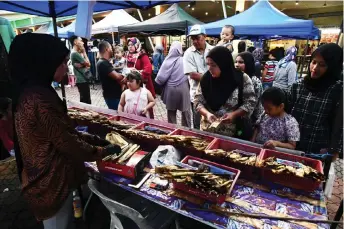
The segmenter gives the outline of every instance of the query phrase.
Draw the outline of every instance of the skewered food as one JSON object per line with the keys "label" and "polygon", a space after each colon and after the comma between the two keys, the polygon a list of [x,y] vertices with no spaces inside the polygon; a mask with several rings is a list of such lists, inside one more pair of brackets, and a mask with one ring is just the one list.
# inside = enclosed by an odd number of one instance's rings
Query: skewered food
{"label": "skewered food", "polygon": [[124,147],[119,155],[110,155],[104,158],[103,157],[103,161],[113,161],[118,164],[122,164],[128,160],[140,147],[139,145],[134,144],[130,144]]}
{"label": "skewered food", "polygon": [[256,162],[257,157],[256,154],[247,152],[240,150],[235,150],[228,152],[222,149],[215,149],[213,150],[205,150],[205,153],[210,156],[221,158],[225,160],[228,160],[237,163],[254,166]]}
{"label": "skewered food", "polygon": [[295,162],[284,160],[274,157],[269,157],[259,162],[259,167],[263,167],[271,169],[272,172],[278,174],[290,174],[294,175],[298,177],[303,177],[315,180],[316,181],[323,181],[325,180],[325,176],[321,173],[314,169],[309,166],[303,164],[299,162]]}
{"label": "skewered food", "polygon": [[103,125],[103,126],[117,130],[129,129],[135,126],[135,124],[126,123],[122,121],[110,120],[109,120],[107,116],[91,111],[79,110],[73,109],[69,109],[68,112],[69,116],[73,119],[84,121],[88,121],[92,123],[95,123]]}
{"label": "skewered food", "polygon": [[147,126],[144,127],[144,130],[150,132],[161,135],[165,135],[170,133],[170,131],[164,130],[160,128],[155,127],[147,125]]}
{"label": "skewered food", "polygon": [[162,178],[166,179],[171,180],[178,183],[183,183],[191,187],[199,190],[204,193],[217,196],[227,194],[233,182],[233,180],[229,174],[222,174],[216,175],[210,172],[207,166],[200,166],[197,170],[186,168],[180,168],[176,166],[162,166],[155,168],[155,173],[159,175]]}
{"label": "skewered food", "polygon": [[113,132],[106,135],[106,140],[110,142],[111,144],[115,145],[119,145],[122,149],[129,144],[125,139],[124,141],[124,138],[120,135],[117,133]]}

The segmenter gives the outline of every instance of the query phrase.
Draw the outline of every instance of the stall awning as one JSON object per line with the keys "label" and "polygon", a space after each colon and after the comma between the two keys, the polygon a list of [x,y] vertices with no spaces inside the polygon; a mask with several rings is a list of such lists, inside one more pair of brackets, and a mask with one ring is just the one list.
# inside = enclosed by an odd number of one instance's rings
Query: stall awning
{"label": "stall awning", "polygon": [[260,38],[265,39],[281,37],[291,38],[314,39],[320,39],[320,33],[319,29],[315,27],[312,20],[305,20],[292,18],[281,12],[266,0],[260,0],[247,10],[234,16],[211,23],[205,24],[205,28],[208,35],[219,35],[223,26],[227,25],[231,25],[235,27],[235,34],[239,36],[246,36],[250,38]]}
{"label": "stall awning", "polygon": [[92,25],[92,34],[97,34],[114,32],[118,32],[118,27],[120,26],[132,24],[139,22],[138,20],[133,17],[124,10],[120,9],[122,10],[114,10],[102,20]]}
{"label": "stall awning", "polygon": [[137,33],[139,32],[153,34],[171,34],[175,33],[184,34],[187,27],[196,24],[204,24],[204,23],[191,16],[176,4],[171,5],[166,11],[156,16],[145,21],[134,24],[133,25],[121,26],[118,29],[120,33]]}

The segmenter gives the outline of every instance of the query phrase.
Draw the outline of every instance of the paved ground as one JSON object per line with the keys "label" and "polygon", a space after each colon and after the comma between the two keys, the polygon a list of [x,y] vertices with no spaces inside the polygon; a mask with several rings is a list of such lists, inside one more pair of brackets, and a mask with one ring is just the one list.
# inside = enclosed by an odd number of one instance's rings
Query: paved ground
{"label": "paved ground", "polygon": [[[328,212],[331,219],[333,218],[338,208],[341,199],[343,199],[343,160],[337,160],[335,163],[336,178],[332,197],[329,199],[327,204],[328,208]],[[101,85],[95,85],[91,90],[91,95],[92,105],[107,108],[104,100],[102,94]],[[165,106],[158,96],[156,100],[156,106],[154,107],[155,119],[167,121],[167,116]],[[76,87],[70,87],[66,89],[67,100],[72,100],[79,101],[79,95],[78,91]],[[178,111],[178,122],[180,125],[180,114]],[[61,90],[58,90],[58,93],[61,94]]]}

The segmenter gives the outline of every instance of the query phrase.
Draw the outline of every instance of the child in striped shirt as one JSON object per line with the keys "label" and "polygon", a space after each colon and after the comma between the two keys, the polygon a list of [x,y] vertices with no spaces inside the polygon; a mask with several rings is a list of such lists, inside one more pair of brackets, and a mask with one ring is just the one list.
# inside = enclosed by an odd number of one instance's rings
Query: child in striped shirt
{"label": "child in striped shirt", "polygon": [[266,62],[264,68],[264,70],[262,74],[262,78],[263,90],[264,90],[273,86],[272,85],[274,80],[274,74],[276,66],[278,62],[277,57],[277,50],[275,49],[269,51],[269,61]]}

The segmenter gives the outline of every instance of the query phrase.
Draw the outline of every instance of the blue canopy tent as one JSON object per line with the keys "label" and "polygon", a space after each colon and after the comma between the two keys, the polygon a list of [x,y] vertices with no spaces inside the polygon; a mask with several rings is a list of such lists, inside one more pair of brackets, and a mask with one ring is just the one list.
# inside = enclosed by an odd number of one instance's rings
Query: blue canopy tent
{"label": "blue canopy tent", "polygon": [[[73,36],[75,31],[75,29],[76,21],[73,21],[72,23],[65,27],[61,28],[60,27],[57,31],[59,39],[60,38],[69,38]],[[53,31],[49,34],[54,35],[54,31]]]}
{"label": "blue canopy tent", "polygon": [[222,20],[206,24],[204,26],[208,35],[219,35],[223,26],[226,25],[231,25],[235,27],[235,34],[241,37],[246,37],[252,39],[290,38],[307,39],[320,39],[320,30],[314,26],[314,24],[312,20],[295,19],[288,16],[281,12],[266,0],[260,0],[244,12]]}

